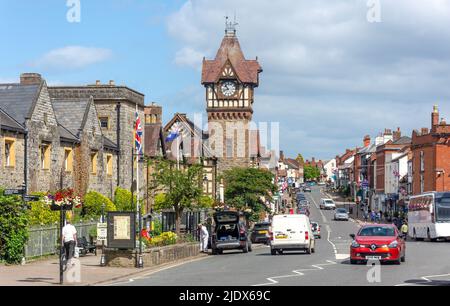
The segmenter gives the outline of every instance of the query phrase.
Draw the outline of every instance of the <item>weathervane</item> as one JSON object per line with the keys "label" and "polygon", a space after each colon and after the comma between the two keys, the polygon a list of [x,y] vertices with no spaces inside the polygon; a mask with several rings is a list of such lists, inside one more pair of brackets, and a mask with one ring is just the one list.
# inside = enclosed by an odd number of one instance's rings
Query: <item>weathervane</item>
{"label": "weathervane", "polygon": [[226,27],[225,32],[227,36],[235,36],[236,32],[236,27],[238,24],[236,21],[236,15],[235,13],[234,20],[235,21],[229,21],[229,17],[227,16],[225,16],[226,22]]}

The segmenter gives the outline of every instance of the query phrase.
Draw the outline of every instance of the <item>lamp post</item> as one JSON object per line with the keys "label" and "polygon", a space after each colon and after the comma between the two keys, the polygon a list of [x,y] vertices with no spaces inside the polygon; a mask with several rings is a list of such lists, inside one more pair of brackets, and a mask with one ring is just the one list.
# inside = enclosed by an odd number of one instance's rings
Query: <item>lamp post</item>
{"label": "lamp post", "polygon": [[[102,242],[102,252],[101,257],[100,266],[104,267],[106,264],[105,251],[104,246],[105,248],[104,241],[103,239]],[[105,208],[105,203],[102,204],[101,215],[101,223],[105,223],[105,214],[104,216]]]}

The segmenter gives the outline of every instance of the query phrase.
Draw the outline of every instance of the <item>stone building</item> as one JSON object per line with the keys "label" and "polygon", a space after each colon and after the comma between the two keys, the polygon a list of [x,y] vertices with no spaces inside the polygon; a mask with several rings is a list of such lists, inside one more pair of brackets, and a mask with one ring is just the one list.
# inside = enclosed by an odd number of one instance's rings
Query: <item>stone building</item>
{"label": "stone building", "polygon": [[[145,163],[136,163],[132,155],[135,146],[134,139],[134,129],[136,117],[136,108],[142,121],[145,117],[144,110],[144,95],[136,91],[125,86],[117,86],[113,80],[107,84],[103,84],[96,80],[96,84],[84,86],[66,86],[50,87],[49,92],[52,99],[59,100],[69,100],[88,99],[92,97],[100,124],[101,133],[113,144],[117,144],[114,148],[119,153],[115,160],[115,168],[119,170],[115,172],[115,180],[118,186],[130,190],[132,185],[132,173],[135,183],[136,179],[137,167],[139,167],[140,180],[139,181],[139,190],[141,197],[145,195],[146,186]],[[145,138],[143,142],[143,147],[145,147]]]}
{"label": "stone building", "polygon": [[450,125],[443,119],[440,120],[438,107],[435,105],[431,117],[431,130],[424,128],[420,131],[413,131],[411,148],[412,152],[412,181],[413,185],[412,192],[415,195],[430,191],[450,191],[450,185]]}
{"label": "stone building", "polygon": [[263,71],[257,60],[246,60],[236,35],[235,24],[227,23],[225,34],[220,47],[214,60],[203,60],[202,77],[202,84],[206,90],[206,99],[208,119],[208,143],[213,153],[218,159],[218,166],[219,172],[235,167],[258,166],[259,148],[257,127],[252,123],[254,96],[255,88],[259,87],[259,74]]}
{"label": "stone building", "polygon": [[73,188],[82,195],[89,191],[96,191],[111,197],[115,188],[119,185],[118,180],[119,158],[117,144],[104,133],[94,100],[91,95],[53,96],[45,81],[39,74],[27,73],[21,75],[20,84],[0,84],[0,123],[1,127],[0,138],[0,186],[8,188],[18,188],[25,182],[27,193],[39,191],[43,192],[66,188]]}

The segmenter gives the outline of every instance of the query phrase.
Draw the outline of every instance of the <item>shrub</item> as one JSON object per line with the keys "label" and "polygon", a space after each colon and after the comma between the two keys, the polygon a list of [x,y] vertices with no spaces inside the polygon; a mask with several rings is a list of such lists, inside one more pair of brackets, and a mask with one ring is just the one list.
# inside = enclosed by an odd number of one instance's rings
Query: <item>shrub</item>
{"label": "shrub", "polygon": [[114,194],[114,203],[118,211],[133,211],[135,210],[135,206],[137,199],[136,195],[133,196],[133,205],[131,199],[132,199],[130,191],[119,187],[117,187]]}
{"label": "shrub", "polygon": [[101,216],[102,209],[102,205],[105,204],[105,213],[109,211],[116,211],[116,208],[114,204],[110,199],[95,191],[91,191],[85,195],[84,199],[84,203],[83,207],[82,212],[83,217],[93,217],[95,218]]}
{"label": "shrub", "polygon": [[29,223],[31,226],[36,225],[48,225],[58,223],[60,216],[60,212],[55,211],[51,211],[50,207],[45,202],[41,200],[46,194],[44,193],[33,193],[32,195],[38,196],[42,197],[40,201],[34,202],[29,202],[30,209],[28,213]]}
{"label": "shrub", "polygon": [[16,264],[20,263],[24,255],[23,251],[28,238],[28,218],[26,210],[22,205],[21,199],[18,197],[12,197],[0,195],[0,259],[10,264]]}

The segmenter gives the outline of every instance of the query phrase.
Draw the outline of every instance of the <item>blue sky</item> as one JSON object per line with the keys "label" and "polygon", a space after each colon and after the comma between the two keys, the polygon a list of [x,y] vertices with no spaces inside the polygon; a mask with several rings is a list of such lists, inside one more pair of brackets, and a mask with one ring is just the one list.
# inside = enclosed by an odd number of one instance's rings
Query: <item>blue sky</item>
{"label": "blue sky", "polygon": [[155,101],[164,106],[164,121],[169,120],[175,112],[205,112],[204,90],[200,83],[202,57],[213,58],[223,36],[224,16],[236,14],[238,21],[238,36],[247,58],[251,59],[257,56],[264,69],[254,105],[256,121],[280,122],[280,145],[288,155],[295,156],[299,151],[307,158],[313,157],[327,159],[362,144],[363,137],[368,134],[374,137],[386,128],[395,129],[400,126],[404,135],[411,136],[412,130],[430,126],[430,113],[434,104],[438,104],[443,117],[450,118],[450,0],[372,0],[380,4],[380,22],[370,23],[367,18],[369,8],[366,0],[245,0],[81,0],[81,23],[69,23],[66,18],[67,11],[66,0],[0,0],[0,26],[2,30],[2,46],[0,50],[0,82],[16,82],[21,72],[40,72],[49,84],[93,84],[97,79],[105,83],[113,79],[118,84],[124,84],[145,94],[147,103]]}

